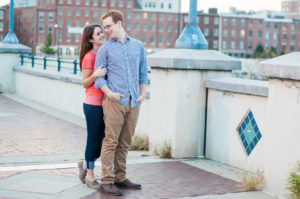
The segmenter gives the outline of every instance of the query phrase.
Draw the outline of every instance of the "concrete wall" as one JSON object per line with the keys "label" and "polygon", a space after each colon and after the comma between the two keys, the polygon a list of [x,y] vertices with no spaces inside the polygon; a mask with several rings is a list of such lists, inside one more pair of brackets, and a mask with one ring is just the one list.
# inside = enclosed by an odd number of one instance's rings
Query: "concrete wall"
{"label": "concrete wall", "polygon": [[[71,75],[56,72],[46,71],[35,69],[28,67],[16,66],[18,67],[14,67],[15,73],[15,78],[13,82],[15,82],[15,93],[20,96],[31,100],[38,103],[46,105],[55,109],[58,109],[84,118],[83,110],[82,105],[85,93],[85,89],[81,86],[81,76],[69,74]],[[139,119],[136,130],[136,134],[143,134],[148,135],[149,125],[149,118],[148,114],[149,110],[149,101],[147,98],[141,107]]]}

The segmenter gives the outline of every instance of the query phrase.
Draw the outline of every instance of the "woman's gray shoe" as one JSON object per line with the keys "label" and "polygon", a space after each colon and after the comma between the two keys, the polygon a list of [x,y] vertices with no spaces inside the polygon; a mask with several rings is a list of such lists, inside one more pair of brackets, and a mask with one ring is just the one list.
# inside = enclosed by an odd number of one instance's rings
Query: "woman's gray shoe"
{"label": "woman's gray shoe", "polygon": [[80,180],[84,185],[86,182],[87,169],[86,171],[83,166],[83,161],[79,161],[78,163],[79,173],[79,178]]}
{"label": "woman's gray shoe", "polygon": [[96,180],[91,182],[92,181],[86,180],[86,183],[87,187],[91,188],[92,189],[100,189],[100,185]]}

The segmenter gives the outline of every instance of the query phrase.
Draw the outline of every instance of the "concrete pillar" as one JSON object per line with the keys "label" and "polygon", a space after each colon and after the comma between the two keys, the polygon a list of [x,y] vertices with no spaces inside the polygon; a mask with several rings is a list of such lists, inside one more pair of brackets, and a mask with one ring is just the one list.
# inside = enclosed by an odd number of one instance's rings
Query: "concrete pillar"
{"label": "concrete pillar", "polygon": [[233,69],[241,69],[241,61],[214,50],[175,49],[168,49],[148,56],[148,64],[151,68],[150,101],[150,122],[149,139],[151,147],[161,144],[165,140],[171,142],[173,150],[173,157],[179,158],[188,157],[203,156],[205,105],[206,90],[203,82],[208,78],[230,76]]}
{"label": "concrete pillar", "polygon": [[0,67],[0,83],[1,87],[0,88],[0,92],[7,93],[15,93],[13,66],[20,65],[20,54],[28,54],[32,52],[31,48],[25,46],[20,44],[8,44],[0,42],[0,58],[1,62]]}
{"label": "concrete pillar", "polygon": [[263,62],[259,63],[258,74],[260,75],[269,77],[269,95],[268,102],[267,125],[267,131],[264,138],[266,144],[264,158],[265,190],[269,191],[276,194],[284,196],[287,192],[285,188],[287,184],[287,179],[289,171],[296,163],[296,161],[300,161],[300,98],[300,52],[297,52],[277,57]]}

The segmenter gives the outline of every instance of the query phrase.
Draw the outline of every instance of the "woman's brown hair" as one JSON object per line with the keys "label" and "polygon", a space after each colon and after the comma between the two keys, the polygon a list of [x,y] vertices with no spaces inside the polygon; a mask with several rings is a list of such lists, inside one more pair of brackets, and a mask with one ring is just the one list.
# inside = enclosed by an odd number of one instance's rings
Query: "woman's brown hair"
{"label": "woman's brown hair", "polygon": [[93,36],[94,30],[97,26],[98,27],[102,30],[101,26],[99,25],[89,25],[84,28],[83,35],[82,35],[80,47],[79,60],[80,71],[82,71],[82,61],[86,53],[92,50],[93,49],[93,45],[90,41],[90,39],[93,39]]}

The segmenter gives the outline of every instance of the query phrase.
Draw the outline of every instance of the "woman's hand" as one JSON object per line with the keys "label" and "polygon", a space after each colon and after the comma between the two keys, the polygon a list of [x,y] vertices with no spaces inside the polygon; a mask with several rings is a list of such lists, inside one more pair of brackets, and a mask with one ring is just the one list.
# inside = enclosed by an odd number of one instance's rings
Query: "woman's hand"
{"label": "woman's hand", "polygon": [[102,67],[104,66],[102,64],[99,68],[98,67],[96,71],[94,71],[93,76],[94,74],[95,78],[103,76],[105,76],[107,72],[107,69]]}

